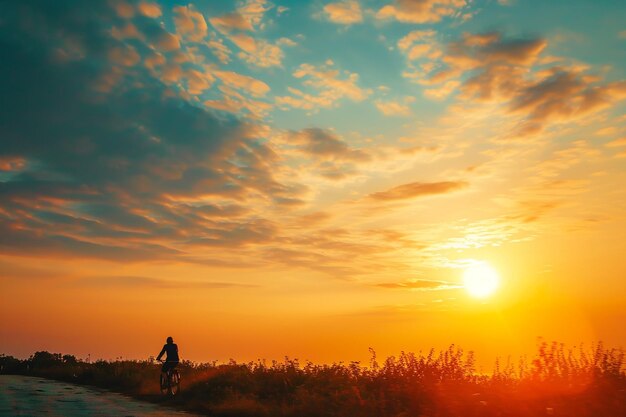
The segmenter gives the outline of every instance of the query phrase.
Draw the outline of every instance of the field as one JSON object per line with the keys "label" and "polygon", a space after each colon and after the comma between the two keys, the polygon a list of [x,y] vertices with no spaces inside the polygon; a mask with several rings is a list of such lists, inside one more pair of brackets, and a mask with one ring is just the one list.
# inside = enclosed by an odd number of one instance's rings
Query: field
{"label": "field", "polygon": [[602,343],[586,348],[569,349],[561,344],[541,342],[535,357],[507,363],[496,362],[491,375],[480,375],[475,372],[473,354],[454,346],[442,352],[404,353],[379,362],[373,350],[370,363],[365,366],[359,363],[323,365],[303,363],[287,358],[282,362],[218,363],[181,363],[180,370],[183,378],[182,391],[176,398],[159,397],[157,384],[160,367],[151,360],[141,361],[126,360],[86,362],[72,356],[38,351],[25,361],[1,354],[0,365],[2,373],[32,375],[81,384],[93,385],[147,400],[166,403],[176,408],[222,417],[231,416],[314,417],[323,416],[346,417],[370,417],[533,416],[626,417],[626,375],[623,350],[603,347]]}

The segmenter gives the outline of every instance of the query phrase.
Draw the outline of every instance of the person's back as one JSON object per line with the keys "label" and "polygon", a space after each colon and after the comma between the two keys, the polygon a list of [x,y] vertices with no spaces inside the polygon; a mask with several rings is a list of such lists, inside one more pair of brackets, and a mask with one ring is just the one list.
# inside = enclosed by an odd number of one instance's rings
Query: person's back
{"label": "person's back", "polygon": [[168,343],[163,346],[162,353],[163,351],[166,355],[166,361],[175,362],[179,361],[178,350],[178,346],[174,343]]}
{"label": "person's back", "polygon": [[161,371],[166,372],[175,368],[179,361],[178,347],[173,341],[173,337],[167,337],[167,343],[163,347],[157,358],[157,361],[160,361],[162,356],[165,354],[166,358]]}

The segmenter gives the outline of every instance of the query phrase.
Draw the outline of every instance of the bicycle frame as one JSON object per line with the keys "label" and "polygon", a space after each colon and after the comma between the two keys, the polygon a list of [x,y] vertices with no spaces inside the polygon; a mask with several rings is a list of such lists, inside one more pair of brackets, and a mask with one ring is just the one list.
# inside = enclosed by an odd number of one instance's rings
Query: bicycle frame
{"label": "bicycle frame", "polygon": [[179,362],[176,362],[176,365],[166,370],[161,372],[160,379],[160,383],[161,393],[164,395],[169,395],[173,396],[178,394],[180,390],[180,374],[176,368]]}

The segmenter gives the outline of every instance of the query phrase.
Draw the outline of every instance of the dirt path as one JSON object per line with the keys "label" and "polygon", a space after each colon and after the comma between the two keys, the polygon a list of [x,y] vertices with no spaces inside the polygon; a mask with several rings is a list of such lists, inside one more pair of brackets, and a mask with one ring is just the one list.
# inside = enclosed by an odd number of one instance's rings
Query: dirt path
{"label": "dirt path", "polygon": [[151,404],[135,400],[120,394],[49,380],[33,377],[6,375],[0,375],[0,416],[10,416],[83,417],[81,416],[100,417],[199,417],[188,413],[178,412]]}

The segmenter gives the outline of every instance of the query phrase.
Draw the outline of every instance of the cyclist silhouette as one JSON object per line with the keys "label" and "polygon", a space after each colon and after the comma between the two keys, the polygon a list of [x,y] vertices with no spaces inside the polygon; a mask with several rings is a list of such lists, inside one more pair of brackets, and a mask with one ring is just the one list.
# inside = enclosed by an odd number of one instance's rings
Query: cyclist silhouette
{"label": "cyclist silhouette", "polygon": [[162,356],[166,353],[166,358],[163,364],[162,368],[162,372],[166,373],[171,370],[172,370],[177,366],[179,362],[178,349],[177,345],[173,342],[173,338],[171,336],[167,338],[166,343],[163,347],[157,358],[157,361],[160,361]]}

